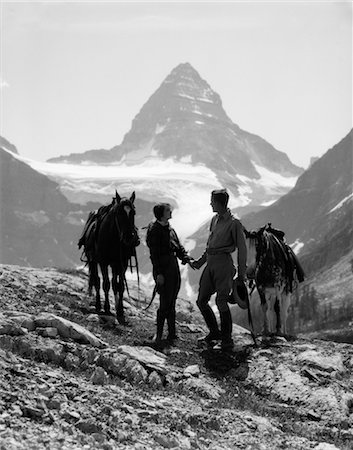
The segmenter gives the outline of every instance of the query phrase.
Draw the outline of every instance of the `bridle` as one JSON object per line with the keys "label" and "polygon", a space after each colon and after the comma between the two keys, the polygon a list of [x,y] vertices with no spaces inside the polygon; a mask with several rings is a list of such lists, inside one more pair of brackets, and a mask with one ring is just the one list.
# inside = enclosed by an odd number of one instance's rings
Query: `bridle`
{"label": "bridle", "polygon": [[[129,254],[127,261],[127,265],[130,269],[131,273],[133,272],[133,268],[136,268],[137,277],[138,285],[138,298],[140,293],[140,283],[139,268],[136,250],[136,246],[139,245],[140,241],[138,236],[138,232],[137,228],[134,224],[134,221],[130,219],[135,215],[135,208],[133,204],[129,199],[125,198],[121,198],[120,201],[116,200],[116,204],[115,209],[117,210],[112,209],[112,213],[114,213],[114,223],[116,227],[118,234],[119,238],[119,242],[129,248],[130,248],[131,254]],[[132,229],[131,236],[131,243],[127,243],[124,239],[124,233],[121,226],[119,222],[119,216],[123,216],[125,213],[128,222]],[[128,286],[124,271],[122,270],[121,274],[129,299],[130,295]],[[122,252],[120,252],[120,264],[122,269],[124,267],[125,263],[123,259]],[[126,205],[130,208],[130,212],[128,213],[123,209]],[[133,264],[132,258],[136,259],[135,260],[135,264]]]}

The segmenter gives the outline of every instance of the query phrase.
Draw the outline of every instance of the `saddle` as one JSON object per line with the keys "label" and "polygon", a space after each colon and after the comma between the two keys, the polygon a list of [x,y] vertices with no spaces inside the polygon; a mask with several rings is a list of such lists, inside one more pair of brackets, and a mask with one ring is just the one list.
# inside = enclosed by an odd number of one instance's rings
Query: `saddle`
{"label": "saddle", "polygon": [[304,282],[304,271],[297,257],[291,247],[286,243],[284,238],[285,234],[283,231],[272,227],[271,223],[267,223],[269,224],[265,227],[265,231],[266,231],[275,237],[276,245],[277,249],[280,250],[281,256],[282,261],[283,261],[285,277],[286,279],[289,292],[292,292],[293,289],[294,273],[295,270],[299,283]]}
{"label": "saddle", "polygon": [[79,249],[83,248],[82,254],[80,260],[87,263],[89,259],[89,253],[94,251],[94,247],[100,226],[104,218],[110,210],[112,206],[112,204],[102,206],[96,211],[91,211],[88,216],[87,220],[82,233],[77,244]]}

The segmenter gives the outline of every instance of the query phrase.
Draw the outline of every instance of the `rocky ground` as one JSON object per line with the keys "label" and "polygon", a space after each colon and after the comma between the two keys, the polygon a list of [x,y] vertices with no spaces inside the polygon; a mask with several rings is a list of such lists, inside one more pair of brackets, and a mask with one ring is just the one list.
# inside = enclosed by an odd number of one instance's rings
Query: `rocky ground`
{"label": "rocky ground", "polygon": [[139,303],[136,286],[130,288],[131,299],[125,303],[129,326],[118,325],[114,318],[94,314],[86,293],[87,278],[82,272],[37,269],[0,265],[0,449],[140,449],[247,449],[266,450],[284,449],[347,450],[353,448],[353,345],[301,338],[263,340],[259,338],[255,348],[248,332],[236,326],[234,330],[234,338],[237,344],[235,354],[227,355],[198,347],[197,340],[202,331],[202,322],[195,312],[178,311],[178,325],[180,339],[175,347],[166,347],[162,353],[143,344],[154,333],[155,303],[148,311],[144,311],[145,302]]}

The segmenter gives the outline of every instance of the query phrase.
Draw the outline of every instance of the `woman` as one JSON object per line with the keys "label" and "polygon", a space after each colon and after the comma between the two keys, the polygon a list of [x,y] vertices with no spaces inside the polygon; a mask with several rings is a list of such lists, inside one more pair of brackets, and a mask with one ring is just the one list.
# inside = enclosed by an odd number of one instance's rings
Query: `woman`
{"label": "woman", "polygon": [[153,267],[153,275],[160,298],[160,304],[157,313],[157,332],[153,341],[154,345],[161,346],[164,324],[167,320],[168,330],[167,342],[172,345],[177,338],[175,322],[176,318],[176,313],[175,309],[177,296],[179,292],[181,283],[180,272],[177,257],[181,260],[183,265],[187,263],[193,268],[190,258],[185,249],[181,244],[175,231],[169,224],[172,214],[172,209],[170,204],[166,203],[159,203],[154,206],[153,211],[156,220],[149,225],[146,238],[146,242],[150,250],[150,256]]}

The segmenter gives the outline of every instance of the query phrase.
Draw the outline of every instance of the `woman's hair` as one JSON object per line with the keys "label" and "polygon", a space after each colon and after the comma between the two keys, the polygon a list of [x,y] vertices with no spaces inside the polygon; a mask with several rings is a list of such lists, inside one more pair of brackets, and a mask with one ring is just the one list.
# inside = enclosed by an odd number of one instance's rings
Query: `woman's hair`
{"label": "woman's hair", "polygon": [[170,207],[171,209],[171,205],[168,203],[158,203],[153,207],[153,211],[154,215],[155,216],[157,220],[161,220],[162,217],[164,213],[165,207]]}

